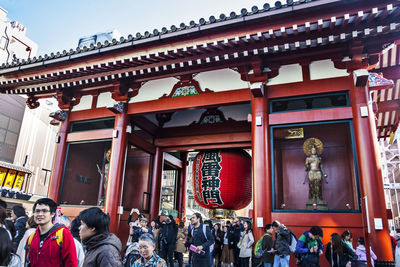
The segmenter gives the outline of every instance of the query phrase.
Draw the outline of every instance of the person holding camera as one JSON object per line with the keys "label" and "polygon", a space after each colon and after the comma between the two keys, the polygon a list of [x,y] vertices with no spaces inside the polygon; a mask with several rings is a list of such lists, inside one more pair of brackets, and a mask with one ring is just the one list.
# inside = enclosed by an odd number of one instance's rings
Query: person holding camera
{"label": "person holding camera", "polygon": [[319,266],[319,258],[323,253],[323,245],[321,239],[323,237],[323,233],[322,229],[318,226],[313,226],[310,230],[306,231],[303,235],[301,235],[297,242],[296,248],[296,252],[299,256],[299,260],[301,264],[300,266],[305,267],[315,267]]}
{"label": "person holding camera", "polygon": [[[130,237],[128,241],[129,244],[133,243],[138,242],[139,238],[141,234],[146,233],[153,234],[152,232],[152,228],[148,226],[147,227],[148,222],[147,218],[141,214],[140,213],[138,209],[133,208],[130,213],[129,217],[128,218],[128,223],[130,227]],[[138,217],[136,221],[132,222],[132,216],[134,212],[138,214]]]}
{"label": "person holding camera", "polygon": [[275,239],[274,243],[273,248],[270,253],[274,253],[274,267],[278,267],[280,266],[285,267],[289,267],[290,253],[290,248],[289,250],[290,242],[290,237],[291,233],[290,232],[285,225],[281,224],[279,221],[275,221],[272,223],[272,227],[275,233]]}
{"label": "person holding camera", "polygon": [[178,229],[174,219],[172,215],[168,215],[162,212],[160,219],[160,226],[161,224],[159,239],[159,246],[161,257],[167,261],[169,267],[173,267],[174,265],[173,256],[175,249],[176,242]]}

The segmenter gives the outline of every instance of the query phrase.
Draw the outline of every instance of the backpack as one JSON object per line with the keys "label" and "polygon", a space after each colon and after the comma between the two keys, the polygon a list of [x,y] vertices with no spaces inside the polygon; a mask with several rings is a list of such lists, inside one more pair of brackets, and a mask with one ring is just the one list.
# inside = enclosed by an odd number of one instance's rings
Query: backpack
{"label": "backpack", "polygon": [[139,246],[137,242],[135,242],[128,246],[127,250],[126,248],[125,256],[122,263],[124,267],[127,267],[134,266],[134,263],[141,257],[139,251]]}
{"label": "backpack", "polygon": [[290,242],[289,249],[291,253],[295,253],[296,251],[297,242],[298,240],[296,236],[289,230],[290,234]]}
{"label": "backpack", "polygon": [[[203,232],[204,235],[206,240],[208,241],[207,234],[206,236],[206,231],[207,225],[205,224],[203,224],[203,230],[202,228]],[[210,245],[209,250],[210,248],[210,252],[213,251],[214,247],[214,244]],[[193,239],[194,230],[194,226],[191,231],[191,235]]]}
{"label": "backpack", "polygon": [[265,250],[262,249],[262,242],[265,236],[267,235],[271,236],[267,233],[265,233],[256,243],[255,247],[254,248],[254,254],[256,258],[261,258],[263,255],[265,251]]}
{"label": "backpack", "polygon": [[[61,258],[61,266],[63,265],[62,258],[62,251],[63,237],[63,233],[64,227],[60,227],[56,232],[55,236],[51,237],[51,240],[56,240],[57,243],[60,247],[60,251],[61,255],[60,260]],[[26,252],[26,254],[27,264],[29,261],[29,255],[31,244],[36,233],[36,231],[35,230],[28,238],[28,240],[26,245],[24,248]],[[29,265],[30,264],[26,265],[29,266]]]}
{"label": "backpack", "polygon": [[[305,255],[300,253],[294,252],[296,263],[297,266],[300,266],[302,263],[304,259]],[[308,234],[306,235],[305,236],[306,240],[304,244],[303,248],[308,246],[308,244],[310,241],[311,240]],[[317,240],[318,245],[322,244],[321,238]]]}

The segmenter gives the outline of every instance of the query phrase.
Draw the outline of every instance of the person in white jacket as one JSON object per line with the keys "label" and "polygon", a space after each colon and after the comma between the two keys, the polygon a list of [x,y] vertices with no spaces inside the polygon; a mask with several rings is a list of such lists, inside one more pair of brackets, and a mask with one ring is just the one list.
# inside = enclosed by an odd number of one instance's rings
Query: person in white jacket
{"label": "person in white jacket", "polygon": [[244,229],[242,233],[241,238],[238,244],[239,247],[240,245],[239,260],[239,266],[242,267],[249,267],[249,262],[250,258],[252,255],[252,249],[254,242],[254,236],[252,232],[252,227],[250,222],[246,221],[243,222]]}
{"label": "person in white jacket", "polygon": [[25,266],[25,247],[27,240],[30,235],[36,231],[37,225],[34,220],[34,218],[35,217],[31,216],[26,223],[26,230],[18,246],[16,254],[20,257],[22,262],[23,266]]}
{"label": "person in white jacket", "polygon": [[[83,247],[79,237],[77,238],[75,234],[73,234],[77,231],[79,234],[79,229],[80,223],[78,226],[75,222],[71,228],[71,221],[69,217],[65,216],[61,216],[59,219],[59,223],[64,224],[70,231],[74,238],[74,241],[76,249],[78,262],[78,267],[82,267],[84,262],[85,255]],[[76,218],[74,221],[77,220]]]}

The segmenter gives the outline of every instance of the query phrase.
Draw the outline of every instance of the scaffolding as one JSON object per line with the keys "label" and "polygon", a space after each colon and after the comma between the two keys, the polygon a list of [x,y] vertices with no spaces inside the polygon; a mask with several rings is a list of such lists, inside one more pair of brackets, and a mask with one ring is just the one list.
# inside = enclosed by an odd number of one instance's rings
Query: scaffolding
{"label": "scaffolding", "polygon": [[399,134],[396,134],[393,143],[390,143],[388,139],[384,138],[380,139],[379,144],[380,150],[380,154],[382,169],[382,174],[384,186],[386,205],[387,209],[390,209],[392,213],[392,219],[389,219],[389,227],[391,234],[394,234],[395,229],[400,228],[400,221],[399,217],[400,213],[400,207],[399,203],[400,195],[399,189],[400,191],[400,143]]}

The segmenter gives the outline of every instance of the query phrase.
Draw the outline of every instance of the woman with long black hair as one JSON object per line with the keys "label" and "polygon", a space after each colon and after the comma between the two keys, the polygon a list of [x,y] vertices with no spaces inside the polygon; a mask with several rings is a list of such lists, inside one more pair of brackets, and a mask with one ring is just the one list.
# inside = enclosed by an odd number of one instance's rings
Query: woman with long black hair
{"label": "woman with long black hair", "polygon": [[350,267],[352,261],[357,260],[357,256],[354,252],[349,246],[344,243],[340,235],[334,232],[331,236],[331,242],[328,243],[326,249],[325,255],[331,267]]}
{"label": "woman with long black hair", "polygon": [[13,245],[8,233],[6,229],[0,227],[0,266],[15,267],[22,267],[22,264],[19,256],[13,253]]}
{"label": "woman with long black hair", "polygon": [[221,228],[221,224],[220,223],[216,223],[213,227],[212,232],[215,241],[214,248],[213,259],[214,257],[215,262],[214,266],[216,267],[220,267],[221,263],[220,260],[222,252],[222,248],[223,244],[224,233]]}

